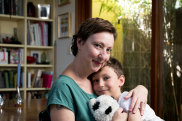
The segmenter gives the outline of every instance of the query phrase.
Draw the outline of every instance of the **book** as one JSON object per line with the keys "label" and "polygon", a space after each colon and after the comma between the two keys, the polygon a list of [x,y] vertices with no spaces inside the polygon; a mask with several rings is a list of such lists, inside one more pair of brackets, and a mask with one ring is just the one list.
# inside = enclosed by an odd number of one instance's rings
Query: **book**
{"label": "book", "polygon": [[8,64],[8,52],[1,51],[0,54],[0,64]]}
{"label": "book", "polygon": [[42,74],[43,82],[43,87],[46,88],[50,88],[52,83],[53,78],[53,74],[50,72],[45,72]]}
{"label": "book", "polygon": [[10,88],[14,88],[14,74],[13,70],[9,70],[8,72],[9,80],[9,86]]}
{"label": "book", "polygon": [[23,73],[22,71],[21,75],[20,79],[21,77],[20,86],[22,88],[24,88],[24,71]]}
{"label": "book", "polygon": [[37,70],[35,83],[34,82],[34,87],[38,87],[38,84],[41,78],[42,72],[42,70]]}
{"label": "book", "polygon": [[14,75],[14,87],[18,86],[16,85],[17,83],[17,72],[15,72]]}
{"label": "book", "polygon": [[5,85],[6,88],[9,88],[9,80],[8,71],[4,71],[4,75]]}
{"label": "book", "polygon": [[36,79],[36,74],[32,74],[31,77],[31,86],[33,89]]}
{"label": "book", "polygon": [[0,0],[0,14],[4,14],[4,0]]}
{"label": "book", "polygon": [[0,88],[5,88],[5,82],[3,74],[3,71],[0,71]]}
{"label": "book", "polygon": [[27,87],[30,88],[31,88],[31,72],[27,72]]}
{"label": "book", "polygon": [[15,0],[10,0],[10,14],[12,15],[16,15],[16,7]]}
{"label": "book", "polygon": [[28,20],[27,23],[27,45],[31,45],[31,35],[30,24],[30,20]]}
{"label": "book", "polygon": [[10,7],[11,3],[10,5],[10,0],[4,0],[4,14],[10,14]]}
{"label": "book", "polygon": [[20,50],[18,49],[11,49],[10,52],[10,64],[18,64],[20,61]]}
{"label": "book", "polygon": [[19,59],[20,57],[19,61],[20,59],[20,64],[24,64],[24,49],[20,49],[19,53],[20,51],[19,56],[20,56]]}

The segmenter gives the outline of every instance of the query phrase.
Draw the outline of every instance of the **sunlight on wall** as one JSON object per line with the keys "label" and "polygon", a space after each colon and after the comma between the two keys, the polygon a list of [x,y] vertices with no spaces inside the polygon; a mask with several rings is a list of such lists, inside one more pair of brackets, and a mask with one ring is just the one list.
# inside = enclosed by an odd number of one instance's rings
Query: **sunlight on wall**
{"label": "sunlight on wall", "polygon": [[123,41],[123,28],[121,23],[123,22],[121,20],[119,24],[118,22],[119,21],[115,19],[114,14],[113,12],[102,11],[100,15],[99,14],[100,12],[101,2],[100,2],[97,0],[92,0],[92,17],[99,17],[107,20],[111,22],[115,27],[117,31],[117,37],[115,41],[113,49],[111,53],[111,56],[113,56],[118,59],[121,63],[123,66],[123,44],[124,46]]}

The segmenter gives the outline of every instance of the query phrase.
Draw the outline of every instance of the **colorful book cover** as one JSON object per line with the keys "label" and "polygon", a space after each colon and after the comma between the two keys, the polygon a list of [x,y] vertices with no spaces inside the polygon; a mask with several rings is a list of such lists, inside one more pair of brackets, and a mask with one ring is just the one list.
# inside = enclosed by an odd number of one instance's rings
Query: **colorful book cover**
{"label": "colorful book cover", "polygon": [[51,74],[44,73],[42,74],[43,82],[43,87],[46,88],[50,88],[51,86],[52,79],[53,75]]}
{"label": "colorful book cover", "polygon": [[0,64],[8,64],[8,52],[0,52]]}
{"label": "colorful book cover", "polygon": [[20,53],[19,49],[13,49],[11,50],[10,51],[10,64],[18,64],[20,61]]}

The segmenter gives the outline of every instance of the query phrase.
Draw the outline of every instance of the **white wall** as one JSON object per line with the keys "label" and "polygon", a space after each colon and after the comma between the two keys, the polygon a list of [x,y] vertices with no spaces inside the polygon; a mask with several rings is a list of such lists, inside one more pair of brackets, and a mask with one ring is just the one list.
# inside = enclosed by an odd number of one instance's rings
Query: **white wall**
{"label": "white wall", "polygon": [[[74,57],[70,52],[70,47],[72,40],[72,35],[75,34],[75,0],[71,0],[71,3],[60,7],[56,5],[55,12],[55,22],[56,36],[55,34],[56,42],[56,77],[58,77],[64,70],[72,61]],[[58,28],[56,27],[58,27],[57,22],[57,16],[64,13],[68,13],[66,12],[70,12],[71,16],[71,38],[58,39],[57,32]]]}

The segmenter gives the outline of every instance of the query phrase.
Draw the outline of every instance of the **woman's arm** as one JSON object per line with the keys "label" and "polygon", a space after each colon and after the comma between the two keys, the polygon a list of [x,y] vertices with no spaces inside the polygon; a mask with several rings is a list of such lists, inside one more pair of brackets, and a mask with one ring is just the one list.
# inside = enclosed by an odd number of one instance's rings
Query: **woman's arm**
{"label": "woman's arm", "polygon": [[[142,116],[141,116],[139,111],[138,111],[134,114],[133,112],[129,112],[128,115],[128,121],[142,121]],[[138,110],[139,110],[139,109],[138,108]]]}
{"label": "woman's arm", "polygon": [[75,116],[73,112],[65,107],[60,105],[51,105],[50,108],[50,115],[51,121],[75,121]]}
{"label": "woman's arm", "polygon": [[127,121],[128,115],[125,111],[124,113],[122,108],[119,108],[114,114],[113,119],[112,117],[112,121]]}
{"label": "woman's arm", "polygon": [[137,86],[137,87],[130,91],[127,95],[128,96],[123,97],[126,99],[130,99],[128,98],[132,97],[132,101],[130,107],[130,109],[128,109],[134,113],[136,113],[138,111],[138,107],[140,107],[140,114],[143,115],[144,111],[147,101],[148,91],[144,86],[140,85]]}

